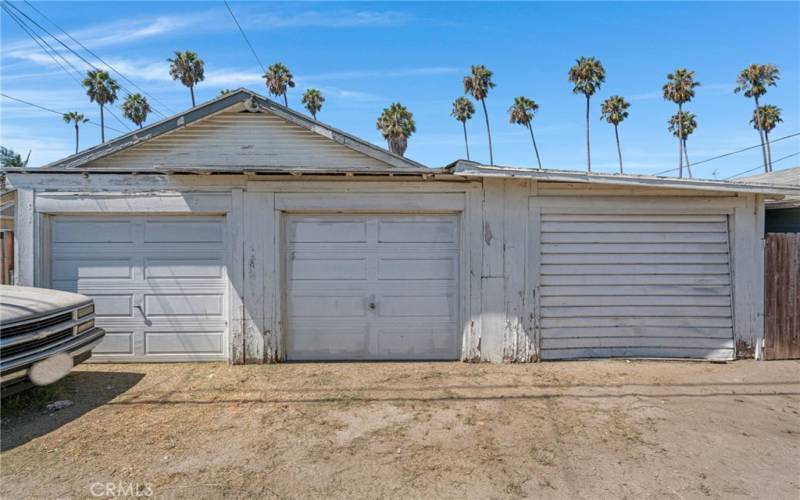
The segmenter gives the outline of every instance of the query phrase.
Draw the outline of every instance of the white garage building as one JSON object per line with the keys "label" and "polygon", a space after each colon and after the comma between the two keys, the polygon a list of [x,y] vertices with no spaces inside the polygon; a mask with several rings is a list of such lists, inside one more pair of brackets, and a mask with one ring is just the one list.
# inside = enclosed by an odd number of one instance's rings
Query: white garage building
{"label": "white garage building", "polygon": [[7,183],[18,191],[16,283],[76,291],[95,297],[99,323],[109,334],[95,352],[97,359],[125,361],[229,360],[234,363],[291,360],[380,360],[431,359],[513,361],[623,356],[734,359],[738,349],[760,351],[763,337],[763,200],[800,192],[800,187],[495,167],[460,161],[442,169],[429,169],[241,89],[137,131],[42,168],[7,172]]}

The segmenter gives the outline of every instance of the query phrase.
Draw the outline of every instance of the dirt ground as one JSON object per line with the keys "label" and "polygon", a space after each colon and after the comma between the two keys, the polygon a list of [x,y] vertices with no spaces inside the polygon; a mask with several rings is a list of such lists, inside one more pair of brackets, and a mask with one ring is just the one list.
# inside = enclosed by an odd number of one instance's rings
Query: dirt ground
{"label": "dirt ground", "polygon": [[800,362],[762,362],[709,363],[601,361],[515,365],[444,363],[300,364],[233,366],[219,364],[81,365],[45,399],[71,399],[75,405],[51,414],[33,397],[27,406],[3,405],[0,497],[4,499],[135,495],[174,498],[264,497],[271,498],[680,498],[800,498]]}

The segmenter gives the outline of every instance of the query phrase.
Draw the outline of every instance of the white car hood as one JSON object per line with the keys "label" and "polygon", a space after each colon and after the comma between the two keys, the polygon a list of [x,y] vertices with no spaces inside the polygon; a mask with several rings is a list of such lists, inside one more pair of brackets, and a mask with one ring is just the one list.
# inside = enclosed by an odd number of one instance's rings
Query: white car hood
{"label": "white car hood", "polygon": [[89,302],[91,299],[83,295],[73,293],[40,288],[0,285],[0,324],[5,325],[28,319],[50,314]]}

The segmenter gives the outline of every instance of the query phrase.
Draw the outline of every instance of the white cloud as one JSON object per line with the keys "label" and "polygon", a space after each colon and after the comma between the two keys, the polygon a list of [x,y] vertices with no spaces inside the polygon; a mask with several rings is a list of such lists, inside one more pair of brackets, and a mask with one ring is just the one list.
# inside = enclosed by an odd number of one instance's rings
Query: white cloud
{"label": "white cloud", "polygon": [[237,18],[250,30],[288,28],[303,28],[310,27],[333,28],[376,27],[406,24],[414,18],[409,14],[395,11],[376,11],[342,9],[331,12],[321,12],[313,10],[295,13],[282,13],[248,14],[244,16],[237,13]]}

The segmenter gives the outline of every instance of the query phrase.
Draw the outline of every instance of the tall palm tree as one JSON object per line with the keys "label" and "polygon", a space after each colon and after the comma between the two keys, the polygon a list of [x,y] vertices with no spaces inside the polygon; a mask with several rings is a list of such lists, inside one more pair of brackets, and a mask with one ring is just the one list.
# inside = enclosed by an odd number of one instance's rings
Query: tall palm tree
{"label": "tall palm tree", "polygon": [[122,106],[123,115],[134,123],[141,129],[146,120],[151,108],[145,97],[138,93],[128,95]]}
{"label": "tall palm tree", "polygon": [[415,122],[412,113],[399,103],[392,103],[389,107],[384,109],[377,121],[376,127],[380,130],[383,136],[387,141],[389,147],[392,152],[401,156],[404,154],[407,148],[408,139],[416,130]]}
{"label": "tall palm tree", "polygon": [[79,125],[85,123],[89,121],[84,115],[77,112],[70,112],[63,114],[63,121],[68,124],[73,122],[75,130],[75,152],[77,153],[79,150]]}
{"label": "tall palm tree", "polygon": [[473,103],[465,97],[461,96],[461,97],[456,98],[453,104],[451,115],[462,124],[464,136],[467,160],[471,159],[470,158],[467,135],[466,121],[471,119],[475,111]]}
{"label": "tall palm tree", "polygon": [[[681,68],[667,75],[667,82],[663,87],[663,98],[678,105],[678,114],[682,114],[682,106],[691,100],[695,95],[695,88],[701,84],[694,80],[695,73],[684,68]],[[679,147],[679,177],[683,177],[683,148],[684,144],[683,137],[684,134],[679,130],[677,134]],[[682,127],[683,122],[678,119],[677,124],[678,128]]]}
{"label": "tall palm tree", "polygon": [[582,93],[586,99],[586,118],[585,116],[586,127],[587,168],[590,173],[591,171],[590,138],[590,127],[589,123],[590,111],[590,98],[600,87],[605,80],[605,71],[600,61],[593,57],[580,57],[574,66],[569,69],[568,76],[568,80],[574,84],[573,93],[577,94]]}
{"label": "tall palm tree", "polygon": [[[774,64],[751,64],[740,72],[737,78],[737,86],[734,90],[735,93],[743,92],[744,96],[748,98],[754,98],[755,104],[755,109],[754,113],[758,114],[760,109],[759,98],[765,95],[769,86],[776,86],[780,77],[779,70]],[[763,129],[757,129],[760,137],[765,171],[771,171],[771,165],[769,165],[767,148],[765,145],[765,138]],[[756,122],[761,122],[757,118]]]}
{"label": "tall palm tree", "polygon": [[508,110],[510,123],[522,125],[529,129],[539,169],[542,169],[542,166],[538,150],[532,129],[532,123],[535,113],[539,107],[537,103],[531,99],[523,96],[515,97],[513,105]]}
{"label": "tall palm tree", "polygon": [[100,107],[101,135],[101,143],[105,143],[104,134],[104,106],[107,104],[113,104],[116,100],[119,87],[118,83],[110,77],[108,72],[99,69],[88,71],[82,83],[85,88],[90,101],[98,103]]}
{"label": "tall palm tree", "polygon": [[483,65],[472,65],[470,75],[463,77],[463,84],[465,93],[470,95],[477,100],[481,102],[483,108],[486,124],[489,148],[490,164],[494,165],[492,142],[489,122],[485,99],[488,95],[489,90],[495,86],[491,79],[493,73]]}
{"label": "tall palm tree", "polygon": [[771,150],[768,135],[779,123],[783,121],[781,117],[781,109],[774,105],[767,104],[761,106],[753,112],[753,117],[750,123],[761,132],[763,132],[767,151],[768,171],[773,171],[772,165]]}
{"label": "tall palm tree", "polygon": [[692,173],[687,151],[686,144],[688,136],[692,134],[697,127],[696,114],[684,111],[680,111],[672,116],[668,122],[668,130],[681,142],[682,148],[682,154],[686,162],[687,170],[689,178],[692,178]]}
{"label": "tall palm tree", "polygon": [[302,98],[302,102],[306,108],[312,115],[313,118],[316,119],[316,115],[321,109],[325,99],[321,92],[317,89],[311,88],[305,91]]}
{"label": "tall palm tree", "polygon": [[601,119],[605,119],[606,121],[614,126],[615,138],[617,147],[620,171],[621,175],[623,172],[623,164],[618,129],[618,125],[629,116],[628,109],[630,105],[622,96],[614,95],[605,100],[601,106]]}
{"label": "tall palm tree", "polygon": [[175,50],[175,57],[166,60],[171,63],[170,68],[170,76],[175,80],[180,80],[183,85],[189,88],[192,102],[192,107],[195,107],[194,85],[204,80],[204,61],[198,57],[197,53],[187,50],[182,52]]}
{"label": "tall palm tree", "polygon": [[286,66],[279,62],[271,65],[262,77],[266,79],[266,84],[270,94],[276,96],[283,96],[285,106],[288,107],[287,90],[296,86],[291,72]]}

